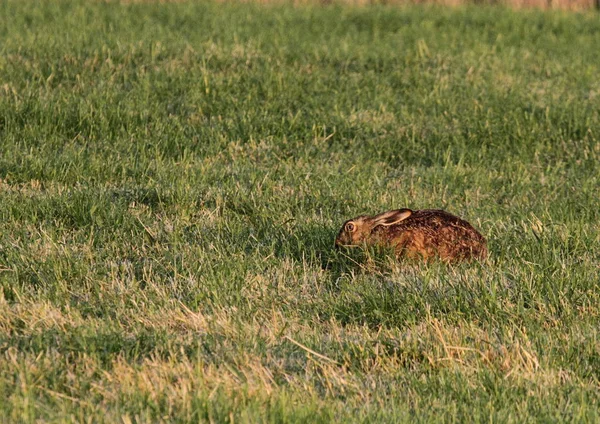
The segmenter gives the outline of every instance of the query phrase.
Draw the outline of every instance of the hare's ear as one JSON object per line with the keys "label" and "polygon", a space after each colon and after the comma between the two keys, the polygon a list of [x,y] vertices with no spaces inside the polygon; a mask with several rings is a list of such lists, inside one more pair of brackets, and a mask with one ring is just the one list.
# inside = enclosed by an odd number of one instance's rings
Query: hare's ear
{"label": "hare's ear", "polygon": [[377,215],[372,218],[374,226],[380,226],[378,225],[389,226],[394,225],[407,218],[413,213],[410,209],[399,209],[390,211]]}

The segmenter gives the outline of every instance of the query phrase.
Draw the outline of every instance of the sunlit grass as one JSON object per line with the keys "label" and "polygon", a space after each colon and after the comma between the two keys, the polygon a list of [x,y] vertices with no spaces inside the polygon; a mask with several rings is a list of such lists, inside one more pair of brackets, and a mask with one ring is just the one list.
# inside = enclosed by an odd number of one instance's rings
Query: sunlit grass
{"label": "sunlit grass", "polygon": [[[114,422],[265,421],[593,421],[598,420],[600,227],[599,223],[600,85],[596,45],[600,45],[600,24],[595,15],[482,8],[309,6],[199,3],[23,2],[0,2],[0,73],[0,414],[4,421]],[[398,207],[446,209],[470,221],[489,240],[490,260],[472,264],[396,262],[372,252],[333,250],[333,238],[346,218]]]}

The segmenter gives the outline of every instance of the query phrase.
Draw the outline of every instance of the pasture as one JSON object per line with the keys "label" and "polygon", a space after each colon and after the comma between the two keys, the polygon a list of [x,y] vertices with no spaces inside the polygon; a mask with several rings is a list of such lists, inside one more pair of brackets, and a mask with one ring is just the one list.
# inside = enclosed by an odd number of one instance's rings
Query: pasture
{"label": "pasture", "polygon": [[[374,6],[301,6],[195,2],[118,4],[113,1],[0,1],[0,417],[2,422],[507,422],[600,421],[600,20],[597,14],[506,9],[498,7]],[[333,239],[346,218],[399,207],[445,209],[470,221],[489,241],[490,259],[482,264],[398,263],[370,252],[333,250]]]}

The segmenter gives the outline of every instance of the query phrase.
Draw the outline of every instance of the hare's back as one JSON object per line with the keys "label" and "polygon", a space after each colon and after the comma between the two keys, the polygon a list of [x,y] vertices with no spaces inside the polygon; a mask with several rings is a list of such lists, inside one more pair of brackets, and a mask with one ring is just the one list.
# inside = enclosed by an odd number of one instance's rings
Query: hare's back
{"label": "hare's back", "polygon": [[412,250],[424,257],[435,255],[447,260],[463,259],[471,257],[483,257],[487,256],[486,240],[473,226],[466,221],[445,211],[427,209],[416,211],[407,219],[398,225],[394,238],[399,241],[398,247],[411,253]]}
{"label": "hare's back", "polygon": [[443,227],[463,227],[467,229],[473,229],[473,227],[466,221],[454,215],[443,210],[431,209],[416,210],[408,219],[403,222],[404,224],[415,227],[422,227],[436,229]]}
{"label": "hare's back", "polygon": [[415,211],[409,218],[401,223],[406,226],[403,228],[398,228],[399,233],[410,229],[412,232],[425,234],[432,243],[438,243],[452,240],[454,244],[458,240],[462,239],[468,243],[481,243],[485,244],[485,238],[468,222],[443,210],[424,209],[424,210]]}

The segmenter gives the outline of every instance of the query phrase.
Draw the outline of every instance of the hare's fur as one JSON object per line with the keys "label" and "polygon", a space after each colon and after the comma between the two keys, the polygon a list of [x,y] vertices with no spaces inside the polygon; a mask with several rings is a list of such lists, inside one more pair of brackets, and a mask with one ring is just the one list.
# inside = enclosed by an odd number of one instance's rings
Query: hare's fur
{"label": "hare's fur", "polygon": [[433,210],[429,209],[421,210],[399,209],[372,216],[360,216],[347,221],[343,225],[335,241],[336,246],[356,246],[363,245],[393,248],[398,257],[419,258],[427,259],[437,257],[445,261],[455,261],[471,259],[484,259],[487,255],[487,247],[485,238],[466,221],[442,210]]}

